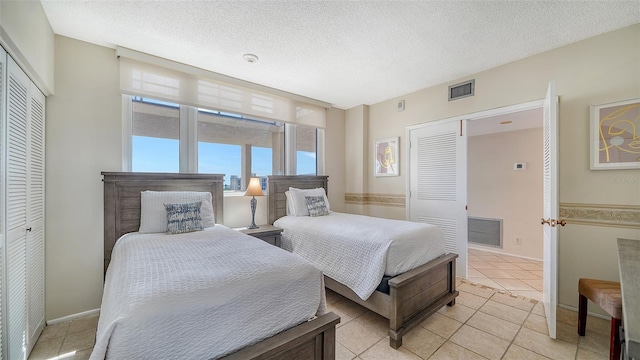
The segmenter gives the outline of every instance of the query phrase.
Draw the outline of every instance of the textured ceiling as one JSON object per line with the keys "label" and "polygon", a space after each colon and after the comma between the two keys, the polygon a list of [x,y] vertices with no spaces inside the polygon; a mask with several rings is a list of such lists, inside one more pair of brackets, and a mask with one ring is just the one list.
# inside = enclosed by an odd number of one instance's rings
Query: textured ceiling
{"label": "textured ceiling", "polygon": [[[344,109],[361,104],[372,104],[501,65],[606,32],[640,22],[640,1],[318,1],[77,1],[41,0],[55,34],[110,47],[121,46],[327,102]],[[241,57],[246,53],[257,54],[259,61],[251,65]]]}

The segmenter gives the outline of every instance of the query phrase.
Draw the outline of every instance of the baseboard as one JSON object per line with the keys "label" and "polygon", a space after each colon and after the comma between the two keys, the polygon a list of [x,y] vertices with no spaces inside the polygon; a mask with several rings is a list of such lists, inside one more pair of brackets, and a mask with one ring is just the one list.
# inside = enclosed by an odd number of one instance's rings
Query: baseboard
{"label": "baseboard", "polygon": [[[589,311],[588,310],[587,314],[592,316],[606,320],[610,320],[611,318],[610,316],[602,314],[596,313]],[[571,306],[563,304],[558,304],[558,307],[576,312],[577,314],[578,312],[578,308]]]}
{"label": "baseboard", "polygon": [[497,251],[490,248],[487,248],[479,246],[474,246],[468,245],[469,250],[470,249],[474,249],[492,253],[500,254],[529,260],[540,261],[542,261],[542,259],[513,254],[501,251]]}
{"label": "baseboard", "polygon": [[47,325],[53,325],[53,324],[65,322],[73,320],[87,316],[98,314],[100,313],[100,308],[96,309],[90,310],[70,315],[59,318],[53,319],[46,322]]}

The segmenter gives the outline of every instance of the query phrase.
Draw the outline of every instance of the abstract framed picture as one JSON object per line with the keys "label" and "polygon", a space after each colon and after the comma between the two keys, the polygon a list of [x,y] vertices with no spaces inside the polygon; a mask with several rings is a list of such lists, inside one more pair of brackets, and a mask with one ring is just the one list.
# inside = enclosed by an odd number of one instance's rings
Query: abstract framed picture
{"label": "abstract framed picture", "polygon": [[591,170],[622,169],[640,169],[640,98],[630,100],[591,106],[591,136]]}
{"label": "abstract framed picture", "polygon": [[398,148],[399,150],[399,137],[392,137],[390,138],[381,139],[375,141],[374,152],[374,157],[375,161],[374,168],[376,177],[387,176],[399,176],[399,168],[400,164]]}

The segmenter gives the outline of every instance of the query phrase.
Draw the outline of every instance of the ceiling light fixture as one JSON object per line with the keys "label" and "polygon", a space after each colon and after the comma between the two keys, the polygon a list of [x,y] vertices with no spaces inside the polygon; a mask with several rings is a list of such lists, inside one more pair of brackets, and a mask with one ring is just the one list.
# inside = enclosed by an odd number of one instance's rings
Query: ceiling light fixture
{"label": "ceiling light fixture", "polygon": [[253,54],[247,53],[248,54],[244,54],[243,57],[246,62],[251,63],[249,64],[255,63],[258,61],[258,57],[257,56]]}
{"label": "ceiling light fixture", "polygon": [[507,125],[512,123],[512,121],[506,120],[508,121],[503,121],[499,123],[502,125]]}

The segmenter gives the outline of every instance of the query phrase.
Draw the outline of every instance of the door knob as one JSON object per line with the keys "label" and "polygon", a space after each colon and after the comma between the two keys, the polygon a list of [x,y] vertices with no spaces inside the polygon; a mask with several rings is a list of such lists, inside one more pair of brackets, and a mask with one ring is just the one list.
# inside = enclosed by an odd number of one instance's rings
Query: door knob
{"label": "door knob", "polygon": [[541,223],[542,225],[547,224],[551,227],[556,227],[556,225],[566,226],[566,222],[565,220],[547,219],[542,218],[541,221]]}

